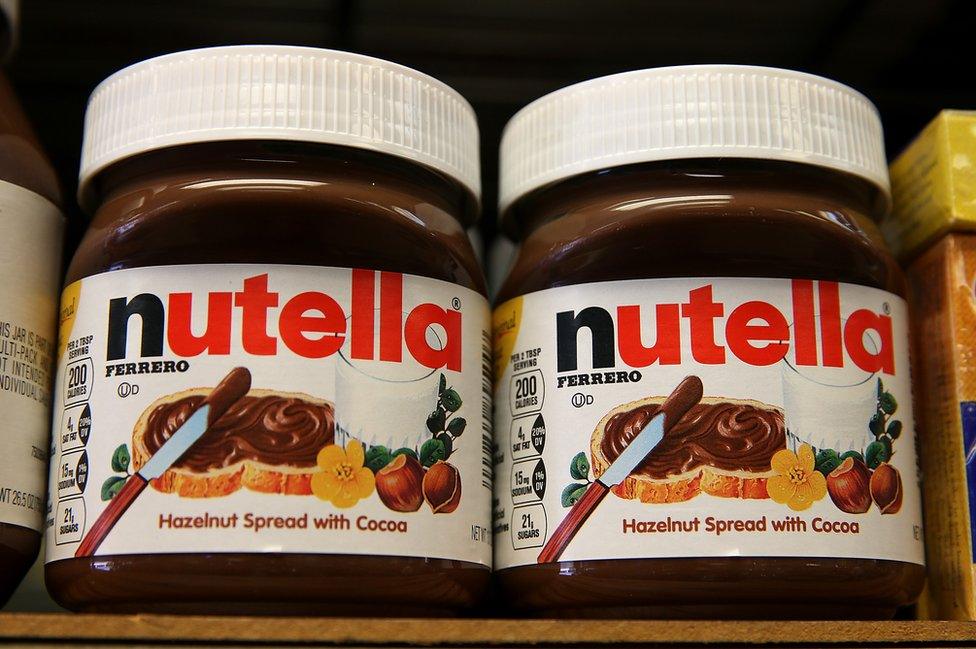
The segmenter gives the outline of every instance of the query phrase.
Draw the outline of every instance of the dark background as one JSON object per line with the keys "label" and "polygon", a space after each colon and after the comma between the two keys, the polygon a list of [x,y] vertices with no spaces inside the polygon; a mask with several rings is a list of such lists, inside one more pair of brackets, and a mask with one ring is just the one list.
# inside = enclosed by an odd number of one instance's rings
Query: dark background
{"label": "dark background", "polygon": [[962,1],[834,0],[739,1],[535,0],[421,0],[417,2],[388,0],[165,0],[21,0],[20,49],[9,68],[12,79],[64,182],[74,241],[85,223],[73,200],[84,109],[88,94],[100,80],[122,67],[145,58],[182,49],[216,45],[252,43],[309,45],[349,50],[389,59],[429,73],[456,88],[476,109],[481,127],[486,235],[494,229],[498,140],[504,123],[519,107],[550,91],[584,79],[637,68],[693,63],[741,63],[771,65],[808,71],[837,79],[862,91],[878,105],[884,121],[889,157],[896,154],[941,108],[976,108],[976,76],[971,71],[975,3]]}

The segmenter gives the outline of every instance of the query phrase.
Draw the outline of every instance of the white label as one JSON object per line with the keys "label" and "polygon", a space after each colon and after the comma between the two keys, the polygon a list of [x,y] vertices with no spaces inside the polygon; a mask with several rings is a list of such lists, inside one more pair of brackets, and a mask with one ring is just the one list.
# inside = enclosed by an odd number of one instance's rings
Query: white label
{"label": "white label", "polygon": [[[906,302],[894,294],[857,285],[782,279],[690,278],[596,283],[538,291],[503,303],[494,310],[495,410],[495,567],[501,569],[544,561],[631,558],[751,556],[865,558],[924,564],[919,484],[910,385]],[[612,463],[642,430],[651,434],[659,406],[688,377],[698,377],[704,397],[680,420],[670,422],[662,440],[632,467]],[[583,518],[584,505],[604,490],[602,476],[611,491]],[[627,477],[614,484],[608,472],[611,465]]]}
{"label": "white label", "polygon": [[39,530],[42,524],[45,480],[48,455],[47,443],[57,301],[63,230],[63,218],[56,206],[46,199],[17,185],[0,181],[0,221],[3,231],[0,242],[0,410],[3,414],[0,435],[0,521]]}
{"label": "white label", "polygon": [[[467,561],[490,566],[490,467],[486,449],[490,398],[486,386],[489,307],[483,295],[447,282],[387,272],[281,265],[201,265],[131,269],[88,277],[67,287],[63,293],[47,540],[48,562],[71,557],[89,548],[93,528],[127,481],[147,477],[150,484],[112,525],[94,554],[234,552],[286,552],[427,557]],[[149,459],[166,457],[179,443],[182,424],[221,380],[237,367],[247,368],[252,388],[156,477]]]}

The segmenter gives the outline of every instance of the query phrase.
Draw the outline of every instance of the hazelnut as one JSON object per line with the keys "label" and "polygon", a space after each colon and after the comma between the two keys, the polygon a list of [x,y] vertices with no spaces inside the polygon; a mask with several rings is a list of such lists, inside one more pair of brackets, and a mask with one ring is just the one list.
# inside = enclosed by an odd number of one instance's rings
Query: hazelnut
{"label": "hazelnut", "polygon": [[852,457],[848,457],[826,477],[827,489],[831,499],[838,508],[846,513],[857,514],[864,513],[870,508],[872,501],[869,485],[871,477],[871,472],[862,460]]}
{"label": "hazelnut", "polygon": [[902,502],[902,483],[899,471],[887,463],[882,463],[875,470],[870,480],[870,493],[882,514],[895,514],[900,510]]}
{"label": "hazelnut", "polygon": [[418,510],[423,502],[423,491],[424,471],[418,460],[406,454],[396,456],[385,466],[376,473],[376,490],[382,502],[391,510],[401,512],[413,512]]}
{"label": "hazelnut", "polygon": [[461,482],[458,470],[452,465],[443,461],[437,461],[428,470],[423,479],[423,495],[434,513],[451,513],[457,508],[461,495]]}

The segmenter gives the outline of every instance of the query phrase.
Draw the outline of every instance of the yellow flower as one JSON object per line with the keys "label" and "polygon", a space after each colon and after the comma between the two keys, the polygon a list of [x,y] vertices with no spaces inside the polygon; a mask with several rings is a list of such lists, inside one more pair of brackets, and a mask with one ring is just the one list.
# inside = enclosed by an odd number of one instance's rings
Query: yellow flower
{"label": "yellow flower", "polygon": [[772,458],[771,467],[777,474],[767,480],[767,490],[771,498],[777,503],[786,504],[793,510],[800,511],[808,508],[815,502],[823,498],[827,493],[825,477],[815,469],[815,458],[811,447],[803,443],[796,454],[788,449],[779,450]]}
{"label": "yellow flower", "polygon": [[319,499],[330,501],[338,508],[347,508],[353,506],[361,499],[371,495],[375,487],[375,477],[371,470],[364,467],[365,454],[363,446],[358,440],[350,440],[344,449],[334,444],[324,447],[317,456],[317,465],[322,470],[312,476],[311,485],[312,491]]}

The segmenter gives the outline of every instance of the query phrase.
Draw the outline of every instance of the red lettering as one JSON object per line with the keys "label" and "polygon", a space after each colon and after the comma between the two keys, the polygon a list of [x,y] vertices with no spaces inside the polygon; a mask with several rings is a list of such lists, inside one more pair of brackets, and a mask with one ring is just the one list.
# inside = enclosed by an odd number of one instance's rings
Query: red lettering
{"label": "red lettering", "polygon": [[681,306],[682,316],[688,318],[690,323],[692,355],[696,361],[706,364],[721,364],[725,362],[725,351],[723,347],[717,345],[714,340],[714,318],[724,315],[724,305],[713,302],[712,295],[712,286],[708,285],[689,292],[689,301]]}
{"label": "red lettering", "polygon": [[[726,329],[726,341],[733,354],[741,360],[751,365],[762,366],[771,365],[783,359],[789,350],[789,325],[782,313],[774,305],[761,301],[751,301],[742,304],[732,311],[728,319]],[[750,324],[755,320],[762,320],[766,324]],[[756,346],[752,342],[766,342],[761,346]]]}
{"label": "red lettering", "polygon": [[403,312],[402,300],[403,284],[402,275],[398,273],[380,272],[380,360],[399,362],[402,360],[402,346],[401,332],[403,328],[402,312]]}
{"label": "red lettering", "polygon": [[813,293],[813,282],[808,280],[793,280],[792,285],[794,347],[795,361],[796,365],[815,366],[817,362],[817,348]]}
{"label": "red lettering", "polygon": [[375,317],[375,272],[366,270],[354,269],[352,273],[352,289],[350,351],[352,358],[357,359],[370,360],[374,359]]}
{"label": "red lettering", "polygon": [[209,294],[208,301],[206,327],[202,336],[195,336],[192,331],[192,293],[174,293],[169,295],[167,331],[167,340],[170,348],[175,355],[186,357],[196,356],[206,351],[210,354],[223,355],[230,353],[231,340],[232,294],[228,292],[215,292]]}
{"label": "red lettering", "polygon": [[672,365],[679,364],[681,359],[679,308],[677,304],[658,304],[656,308],[655,330],[656,336],[654,344],[648,348],[642,344],[640,307],[635,305],[622,306],[617,309],[618,327],[618,342],[619,354],[624,363],[632,367],[644,367],[657,363],[664,365]]}
{"label": "red lettering", "polygon": [[[892,325],[890,317],[877,314],[861,308],[850,315],[844,328],[844,343],[853,362],[862,370],[872,373],[880,371],[893,376],[895,372],[894,355],[892,341]],[[865,345],[865,333],[872,330],[877,333],[880,340],[880,348],[875,352],[869,351]]]}
{"label": "red lettering", "polygon": [[242,344],[245,351],[255,355],[275,355],[277,339],[267,334],[267,309],[278,306],[278,293],[268,293],[268,274],[245,279],[243,292],[235,292],[235,305],[242,308]]}
{"label": "red lettering", "polygon": [[[279,322],[280,335],[286,346],[296,354],[309,358],[323,358],[336,353],[341,347],[345,339],[346,322],[342,307],[330,296],[320,292],[305,292],[297,295],[288,301],[282,310]],[[318,333],[323,335],[313,338],[307,336],[308,333]],[[317,312],[322,315],[306,315],[310,312]]]}
{"label": "red lettering", "polygon": [[[461,335],[461,313],[453,310],[448,311],[432,304],[423,304],[414,308],[407,317],[404,333],[407,348],[416,361],[427,367],[435,369],[445,367],[450,370],[461,371],[462,344]],[[434,348],[427,340],[427,333],[432,325],[441,325],[447,339],[441,340],[441,348]]]}
{"label": "red lettering", "polygon": [[822,362],[825,367],[843,367],[843,350],[841,342],[841,328],[839,287],[837,282],[819,282],[820,324],[822,348]]}

